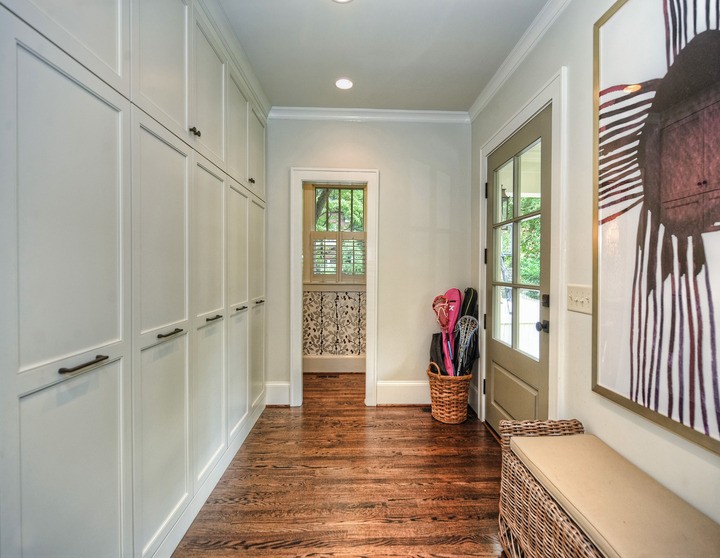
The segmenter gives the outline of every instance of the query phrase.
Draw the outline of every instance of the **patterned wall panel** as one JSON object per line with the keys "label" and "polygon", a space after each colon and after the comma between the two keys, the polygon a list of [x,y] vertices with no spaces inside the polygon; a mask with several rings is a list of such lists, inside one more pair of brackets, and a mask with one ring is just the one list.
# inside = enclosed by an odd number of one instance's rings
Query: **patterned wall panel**
{"label": "patterned wall panel", "polygon": [[305,291],[303,297],[303,355],[364,355],[366,348],[365,328],[366,324],[366,293],[357,291],[340,292],[324,291]]}

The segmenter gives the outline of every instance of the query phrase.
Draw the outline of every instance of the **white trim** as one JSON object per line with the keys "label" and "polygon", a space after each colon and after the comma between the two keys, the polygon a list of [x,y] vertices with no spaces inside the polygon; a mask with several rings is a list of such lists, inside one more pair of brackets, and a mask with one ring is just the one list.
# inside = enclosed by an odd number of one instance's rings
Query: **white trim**
{"label": "white trim", "polygon": [[482,91],[469,110],[469,116],[473,122],[533,49],[537,43],[545,34],[572,0],[549,0],[524,34]]}
{"label": "white trim", "polygon": [[303,182],[367,183],[367,202],[366,225],[367,232],[366,293],[366,387],[365,405],[376,406],[377,356],[378,235],[379,179],[379,171],[371,169],[360,170],[346,169],[291,168],[290,177],[290,365],[290,406],[302,406],[303,395],[302,390],[302,308],[303,290],[302,255],[303,220]]}
{"label": "white trim", "polygon": [[[481,165],[482,184],[487,183],[487,156],[546,106],[552,103],[552,149],[553,153],[551,175],[552,200],[550,221],[551,225],[551,256],[550,271],[551,275],[549,320],[551,325],[549,344],[549,359],[548,412],[550,420],[557,418],[565,404],[560,399],[560,378],[565,377],[565,362],[560,359],[561,349],[566,336],[566,320],[562,318],[566,304],[563,291],[566,280],[565,228],[564,211],[567,175],[567,67],[561,67],[558,73],[547,83],[496,133],[481,147],[479,156]],[[487,204],[485,204],[484,219],[479,231],[481,247],[487,247]],[[481,257],[479,274],[482,292],[485,292],[486,265]],[[482,390],[477,389],[477,409],[483,409],[482,416],[484,420],[484,404]],[[479,386],[485,376],[485,359],[479,363]],[[480,300],[480,315],[486,312],[486,297],[482,296]],[[481,339],[481,354],[485,354],[485,335]]]}
{"label": "white trim", "polygon": [[284,381],[286,382],[266,382],[265,386],[266,392],[266,405],[290,405],[290,382]]}
{"label": "white trim", "polygon": [[461,111],[420,111],[404,110],[325,108],[301,107],[276,107],[271,109],[268,115],[268,120],[299,120],[322,121],[369,122],[400,122],[454,124],[467,124],[471,123],[469,113]]}
{"label": "white trim", "polygon": [[377,405],[408,405],[417,404],[430,405],[431,403],[429,382],[425,381],[381,381],[377,382]]}

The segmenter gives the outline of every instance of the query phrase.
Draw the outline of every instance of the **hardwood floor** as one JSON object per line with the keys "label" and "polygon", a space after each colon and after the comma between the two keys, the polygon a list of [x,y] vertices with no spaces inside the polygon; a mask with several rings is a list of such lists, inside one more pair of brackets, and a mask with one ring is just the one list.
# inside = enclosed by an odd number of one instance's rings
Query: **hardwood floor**
{"label": "hardwood floor", "polygon": [[364,407],[364,374],[305,375],[304,402],[301,408],[273,407],[266,409],[175,552],[174,558],[205,556],[407,556],[430,557],[474,556],[501,557],[497,520],[501,456],[499,444],[474,415],[461,425],[445,425],[432,418],[428,407]]}

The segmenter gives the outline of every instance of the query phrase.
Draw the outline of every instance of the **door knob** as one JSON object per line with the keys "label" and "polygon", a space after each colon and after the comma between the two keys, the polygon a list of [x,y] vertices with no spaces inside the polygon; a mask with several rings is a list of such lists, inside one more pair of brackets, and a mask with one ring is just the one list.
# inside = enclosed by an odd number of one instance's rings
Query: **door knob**
{"label": "door knob", "polygon": [[537,322],[535,327],[538,332],[545,331],[547,334],[549,331],[549,323],[546,319],[541,322]]}

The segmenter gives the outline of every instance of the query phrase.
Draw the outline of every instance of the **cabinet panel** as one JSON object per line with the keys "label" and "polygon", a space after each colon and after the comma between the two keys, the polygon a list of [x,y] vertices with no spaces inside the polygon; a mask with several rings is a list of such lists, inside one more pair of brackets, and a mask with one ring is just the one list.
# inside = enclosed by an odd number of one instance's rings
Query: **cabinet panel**
{"label": "cabinet panel", "polygon": [[265,296],[265,208],[257,200],[252,199],[249,206],[249,226],[248,231],[249,239],[249,296],[251,300]]}
{"label": "cabinet panel", "polygon": [[228,137],[227,166],[228,173],[238,181],[245,183],[248,176],[248,102],[242,91],[239,79],[230,71],[228,82]]}
{"label": "cabinet panel", "polygon": [[202,483],[205,477],[220,456],[222,451],[226,446],[224,359],[224,324],[222,319],[197,329],[196,344],[197,357],[194,372],[195,377],[194,404],[195,473],[198,484]]}
{"label": "cabinet panel", "polygon": [[121,336],[122,247],[121,238],[123,160],[125,147],[122,140],[128,117],[128,104],[105,84],[90,79],[83,84],[76,80],[86,72],[76,69],[72,63],[46,59],[18,43],[14,70],[17,90],[17,198],[19,266],[18,274],[19,338],[20,363],[22,369],[119,340]]}
{"label": "cabinet panel", "polygon": [[257,301],[257,303],[253,303],[250,309],[249,352],[250,388],[250,396],[251,406],[253,409],[262,403],[265,390],[265,306],[263,302]]}
{"label": "cabinet panel", "polygon": [[188,131],[189,89],[190,70],[188,61],[190,52],[190,31],[192,19],[192,3],[188,0],[154,0],[150,2],[139,0],[133,0],[133,101],[181,137],[187,137]]}
{"label": "cabinet panel", "polygon": [[129,26],[130,8],[128,0],[111,0],[100,2],[89,2],[85,0],[3,0],[3,3],[25,21],[31,21],[34,27],[102,79],[119,91],[128,96],[130,83],[129,68]]}
{"label": "cabinet panel", "polygon": [[265,126],[263,121],[260,116],[256,113],[255,109],[251,109],[249,113],[248,122],[249,136],[248,167],[249,181],[251,190],[262,199],[265,199]]}
{"label": "cabinet panel", "polygon": [[235,307],[228,317],[228,346],[227,369],[227,404],[229,439],[233,439],[237,433],[247,415],[249,402],[248,367],[248,308],[239,310]]}
{"label": "cabinet panel", "polygon": [[123,411],[123,386],[124,363],[119,360],[20,398],[21,491],[22,497],[22,554],[28,556],[123,556],[123,507],[130,504],[123,499],[125,477],[124,438],[129,418]]}
{"label": "cabinet panel", "polygon": [[201,160],[196,164],[195,171],[193,214],[193,227],[195,231],[194,263],[193,267],[195,279],[194,289],[195,315],[199,316],[214,311],[223,311],[224,303],[224,221],[225,175],[206,162]]}
{"label": "cabinet panel", "polygon": [[228,188],[228,210],[227,233],[228,255],[228,301],[233,312],[237,307],[247,302],[248,297],[248,195],[238,184]]}
{"label": "cabinet panel", "polygon": [[194,110],[190,125],[199,131],[194,136],[194,144],[201,153],[219,166],[224,166],[225,160],[225,90],[226,60],[199,9],[195,14],[195,22],[193,39],[194,57]]}
{"label": "cabinet panel", "polygon": [[136,418],[135,423],[135,464],[136,556],[151,555],[169,528],[182,511],[189,499],[191,491],[188,434],[189,415],[188,394],[188,335],[184,333],[143,350],[137,368],[134,372]]}
{"label": "cabinet panel", "polygon": [[191,178],[190,151],[187,146],[139,112],[133,112],[136,119],[133,172],[133,190],[135,194],[135,258],[138,263],[137,276],[137,306],[140,332],[146,332],[186,320],[188,315],[188,280],[187,276],[188,260],[187,204],[189,184]]}

